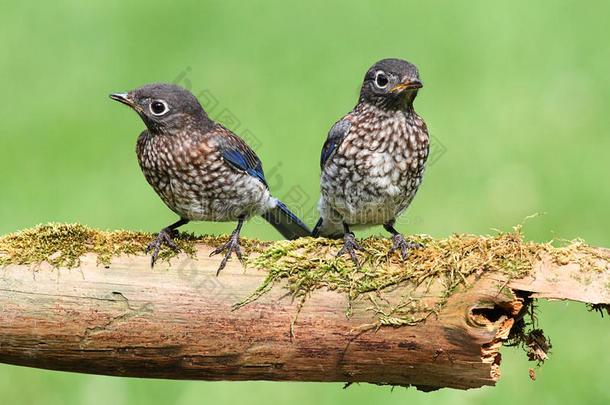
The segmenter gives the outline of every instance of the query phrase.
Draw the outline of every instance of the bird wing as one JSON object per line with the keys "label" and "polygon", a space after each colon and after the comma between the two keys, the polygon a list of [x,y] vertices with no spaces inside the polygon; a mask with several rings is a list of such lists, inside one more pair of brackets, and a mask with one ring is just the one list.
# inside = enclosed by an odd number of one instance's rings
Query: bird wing
{"label": "bird wing", "polygon": [[218,147],[225,162],[235,169],[241,171],[245,172],[257,178],[267,187],[267,184],[265,179],[261,161],[252,149],[248,146],[244,140],[225,128],[221,128],[223,129],[214,137]]}
{"label": "bird wing", "polygon": [[349,121],[345,120],[340,120],[333,125],[328,134],[326,140],[324,144],[321,152],[320,163],[320,167],[323,168],[325,163],[330,157],[335,150],[336,150],[348,133],[351,125]]}

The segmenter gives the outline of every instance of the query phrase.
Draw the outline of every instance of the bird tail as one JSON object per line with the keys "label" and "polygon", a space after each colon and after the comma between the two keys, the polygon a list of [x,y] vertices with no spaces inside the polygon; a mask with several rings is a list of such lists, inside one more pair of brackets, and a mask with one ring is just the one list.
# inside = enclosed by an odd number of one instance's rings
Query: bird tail
{"label": "bird tail", "polygon": [[316,237],[324,237],[333,239],[342,238],[343,234],[342,222],[335,222],[327,220],[324,220],[324,218],[320,218],[316,224],[312,232],[311,236]]}
{"label": "bird tail", "polygon": [[276,206],[263,214],[261,216],[279,231],[285,238],[290,240],[302,237],[310,236],[311,232],[309,228],[294,214],[281,202],[278,199]]}

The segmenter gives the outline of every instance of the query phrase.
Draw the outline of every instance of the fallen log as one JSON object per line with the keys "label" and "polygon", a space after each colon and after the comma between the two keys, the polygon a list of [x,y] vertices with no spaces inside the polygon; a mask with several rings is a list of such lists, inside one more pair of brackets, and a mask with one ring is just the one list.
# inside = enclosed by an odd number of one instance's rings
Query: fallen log
{"label": "fallen log", "polygon": [[217,278],[218,258],[208,254],[227,237],[199,237],[183,234],[178,242],[184,252],[163,251],[163,260],[151,270],[149,257],[141,251],[152,235],[127,231],[103,232],[76,225],[51,224],[0,238],[0,362],[48,369],[121,376],[180,379],[223,380],[336,381],[414,386],[425,391],[446,387],[465,389],[495,384],[500,376],[500,347],[507,342],[522,345],[533,360],[543,361],[549,348],[532,314],[535,298],[581,301],[604,311],[610,303],[610,250],[590,247],[579,241],[559,247],[523,241],[518,231],[491,237],[455,235],[442,241],[421,235],[408,239],[424,244],[403,264],[395,254],[388,254],[388,241],[375,239],[364,240],[366,262],[358,270],[345,258],[334,258],[340,242],[307,238],[295,241],[265,242],[241,239],[249,258],[246,269],[233,258]]}

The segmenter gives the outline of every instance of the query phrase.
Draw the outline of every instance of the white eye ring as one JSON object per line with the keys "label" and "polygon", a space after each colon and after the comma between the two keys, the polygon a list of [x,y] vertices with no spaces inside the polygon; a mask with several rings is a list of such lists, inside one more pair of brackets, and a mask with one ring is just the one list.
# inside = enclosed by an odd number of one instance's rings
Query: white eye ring
{"label": "white eye ring", "polygon": [[377,71],[376,73],[375,80],[375,84],[377,87],[382,89],[388,86],[389,80],[385,72],[381,71]]}
{"label": "white eye ring", "polygon": [[152,114],[156,116],[161,116],[165,114],[169,111],[169,108],[167,104],[164,100],[154,100],[149,104],[149,109]]}

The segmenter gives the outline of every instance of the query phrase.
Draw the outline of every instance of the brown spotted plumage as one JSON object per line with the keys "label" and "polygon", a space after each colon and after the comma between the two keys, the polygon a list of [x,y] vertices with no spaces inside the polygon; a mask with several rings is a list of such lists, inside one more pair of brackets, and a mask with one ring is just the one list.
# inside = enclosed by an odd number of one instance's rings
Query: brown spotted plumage
{"label": "brown spotted plumage", "polygon": [[358,104],[331,128],[323,148],[321,158],[321,196],[318,206],[321,217],[312,234],[333,237],[344,236],[345,246],[338,254],[348,253],[358,263],[355,250],[362,250],[350,230],[355,228],[382,225],[393,235],[393,250],[399,249],[404,260],[411,246],[394,228],[395,219],[402,214],[412,201],[422,181],[429,149],[429,140],[426,125],[413,109],[413,102],[418,90],[422,86],[416,67],[408,62],[396,59],[385,59],[372,66],[366,74]]}
{"label": "brown spotted plumage", "polygon": [[255,215],[261,215],[285,237],[291,239],[311,234],[309,229],[279,201],[270,195],[260,160],[243,140],[226,128],[210,119],[196,98],[186,89],[168,83],[152,83],[127,93],[114,93],[109,97],[132,107],[140,116],[148,128],[138,138],[136,150],[141,169],[146,179],[167,206],[179,216],[180,220],[161,230],[157,238],[147,247],[153,250],[151,264],[153,266],[162,243],[178,249],[171,239],[175,229],[191,221],[237,221],[238,225],[231,235],[228,242],[214,250],[212,255],[226,251],[216,274],[223,269],[233,250],[241,261],[242,256],[239,244],[239,234],[244,221]]}

